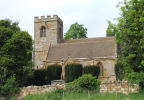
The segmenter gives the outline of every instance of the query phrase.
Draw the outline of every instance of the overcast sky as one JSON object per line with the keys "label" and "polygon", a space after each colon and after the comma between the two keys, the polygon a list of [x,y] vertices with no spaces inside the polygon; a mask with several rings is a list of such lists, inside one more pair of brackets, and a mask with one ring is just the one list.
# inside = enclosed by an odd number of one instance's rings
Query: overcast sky
{"label": "overcast sky", "polygon": [[0,0],[0,19],[10,18],[10,19],[14,21],[19,21],[20,19],[19,25],[22,30],[24,30],[28,31],[30,35],[34,38],[34,16],[39,16],[39,19],[43,14],[46,18],[47,15],[51,15],[52,17],[55,13],[56,14],[63,20],[63,35],[67,32],[71,24],[73,24],[76,22],[78,22],[80,24],[84,24],[84,28],[88,28],[87,35],[88,38],[97,37],[105,37],[106,35],[106,30],[108,26],[107,22],[106,21],[107,19],[113,22],[113,18],[115,18],[119,17],[119,14],[120,12],[118,8],[116,8],[116,6],[120,0]]}

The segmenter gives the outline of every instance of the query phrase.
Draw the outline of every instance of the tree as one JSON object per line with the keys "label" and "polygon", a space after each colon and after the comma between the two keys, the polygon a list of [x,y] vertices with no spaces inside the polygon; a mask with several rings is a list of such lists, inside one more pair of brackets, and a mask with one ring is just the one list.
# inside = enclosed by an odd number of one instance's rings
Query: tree
{"label": "tree", "polygon": [[[120,3],[116,6],[119,7],[121,7],[121,12],[122,12],[120,17],[115,19],[116,20],[118,21],[118,24],[111,28],[111,30],[116,30],[115,33],[111,31],[107,31],[110,32],[107,34],[112,34],[112,33],[116,34],[116,42],[122,44],[122,54],[120,58],[121,58],[122,62],[123,65],[126,66],[125,71],[126,72],[125,77],[129,80],[127,81],[139,83],[141,84],[144,83],[144,42],[143,38],[144,34],[144,0],[131,0],[129,1],[125,0],[122,2],[118,2]],[[120,4],[123,4],[123,6],[120,6]]]}
{"label": "tree", "polygon": [[78,22],[76,22],[70,26],[69,30],[65,33],[64,38],[65,40],[70,39],[84,38],[88,38],[86,36],[87,32],[87,28],[84,28],[82,24],[78,24]]}
{"label": "tree", "polygon": [[[28,76],[32,75],[32,70],[30,63],[31,63],[31,59],[30,54],[32,57],[32,55],[30,51],[32,50],[32,37],[25,31],[21,31],[21,30],[18,25],[20,23],[16,22],[11,23],[13,22],[12,21],[8,19],[4,19],[6,20],[0,20],[0,80],[0,89],[1,94],[9,94],[10,91],[17,92],[14,90],[18,90],[18,87],[23,86],[24,86],[25,83]],[[13,84],[13,86],[7,87],[8,84]]]}
{"label": "tree", "polygon": [[110,21],[106,21],[108,22],[108,27],[106,31],[106,37],[111,36],[115,36],[117,30],[116,29],[116,25],[111,23]]}

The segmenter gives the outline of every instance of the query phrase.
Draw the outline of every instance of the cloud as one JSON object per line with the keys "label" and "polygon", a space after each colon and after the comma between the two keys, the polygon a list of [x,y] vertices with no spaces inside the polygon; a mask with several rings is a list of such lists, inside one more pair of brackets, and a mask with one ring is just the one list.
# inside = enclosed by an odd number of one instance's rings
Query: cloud
{"label": "cloud", "polygon": [[105,36],[106,32],[105,31],[108,25],[106,21],[107,19],[113,22],[113,18],[117,18],[118,16],[119,11],[116,7],[116,4],[118,4],[119,0],[0,0],[0,10],[1,8],[0,15],[0,19],[6,18],[6,17],[11,19],[15,21],[20,20],[20,24],[19,24],[22,29],[23,30],[27,30],[33,37],[34,33],[34,16],[39,16],[39,17],[44,15],[44,16],[57,14],[63,21],[63,34],[67,32],[71,24],[75,23],[76,21],[80,24],[84,24],[84,28],[88,28],[88,32],[87,36],[90,37],[94,37]]}
{"label": "cloud", "polygon": [[56,7],[57,8],[62,6],[76,4],[81,5],[86,3],[87,2],[89,1],[87,0],[19,0],[20,3],[25,5],[26,7],[33,8],[42,8],[49,7],[47,8]]}

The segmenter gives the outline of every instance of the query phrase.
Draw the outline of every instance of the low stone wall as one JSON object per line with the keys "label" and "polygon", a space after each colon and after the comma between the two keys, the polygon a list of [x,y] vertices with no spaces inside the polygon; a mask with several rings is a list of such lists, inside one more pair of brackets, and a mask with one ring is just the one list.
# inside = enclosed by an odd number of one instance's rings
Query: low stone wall
{"label": "low stone wall", "polygon": [[[139,86],[138,84],[134,84],[133,86],[129,83],[125,81],[123,82],[101,82],[100,89],[100,93],[109,92],[117,92],[115,91],[126,94],[134,92],[139,92]],[[33,94],[39,93],[39,94],[41,93],[50,92],[56,89],[66,89],[66,84],[52,84],[52,85],[36,86],[32,86],[24,87],[20,88],[20,94],[19,94],[15,97],[17,97],[17,99],[23,98],[28,95]]]}
{"label": "low stone wall", "polygon": [[23,98],[28,95],[33,94],[39,93],[40,94],[41,93],[50,92],[57,89],[66,89],[66,85],[64,84],[57,84],[53,85],[49,85],[37,86],[32,86],[24,87],[20,88],[20,92],[19,97],[16,98]]}
{"label": "low stone wall", "polygon": [[118,81],[114,82],[101,82],[100,89],[100,93],[108,92],[112,92],[110,93],[115,92],[117,92],[115,91],[126,94],[134,92],[139,92],[139,85],[137,84],[133,84],[133,85],[129,83],[126,81],[121,81],[117,82]]}

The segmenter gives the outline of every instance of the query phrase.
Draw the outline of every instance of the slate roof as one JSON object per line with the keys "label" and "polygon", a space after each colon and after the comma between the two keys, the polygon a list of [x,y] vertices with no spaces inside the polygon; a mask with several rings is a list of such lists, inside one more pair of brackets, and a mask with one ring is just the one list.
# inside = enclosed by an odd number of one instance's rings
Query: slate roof
{"label": "slate roof", "polygon": [[116,58],[116,51],[115,47],[116,45],[114,39],[116,37],[101,37],[99,38],[90,38],[78,39],[68,40],[63,42],[59,44],[53,44],[50,46],[47,58],[47,61],[53,60],[57,60],[64,59],[66,60],[70,54],[70,58],[85,58],[102,57],[110,57],[115,56]]}

